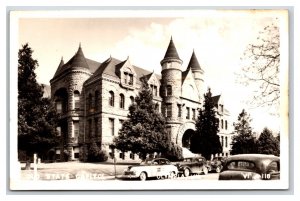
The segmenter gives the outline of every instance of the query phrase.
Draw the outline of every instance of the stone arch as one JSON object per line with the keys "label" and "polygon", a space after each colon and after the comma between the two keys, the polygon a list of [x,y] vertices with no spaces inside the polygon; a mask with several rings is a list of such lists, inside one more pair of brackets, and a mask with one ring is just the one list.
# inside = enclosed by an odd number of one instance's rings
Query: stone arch
{"label": "stone arch", "polygon": [[183,145],[183,136],[188,133],[186,133],[187,130],[190,134],[192,130],[193,131],[195,131],[196,130],[195,123],[191,122],[187,122],[183,124],[179,127],[179,128],[176,139],[176,144],[177,144],[182,147]]}

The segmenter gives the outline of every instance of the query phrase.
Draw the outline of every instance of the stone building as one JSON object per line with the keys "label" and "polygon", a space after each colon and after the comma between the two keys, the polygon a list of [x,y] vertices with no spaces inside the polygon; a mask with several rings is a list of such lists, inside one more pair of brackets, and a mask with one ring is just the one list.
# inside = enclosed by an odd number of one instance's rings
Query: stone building
{"label": "stone building", "polygon": [[[202,107],[203,101],[203,95],[206,91],[204,84],[204,71],[200,66],[194,51],[192,53],[188,66],[184,67],[171,38],[165,55],[161,61],[161,76],[131,64],[128,57],[124,62],[111,57],[101,63],[88,59],[84,55],[80,45],[76,54],[65,64],[62,58],[54,76],[50,81],[51,87],[51,97],[55,101],[57,112],[61,114],[60,123],[57,129],[61,139],[60,147],[55,151],[63,161],[66,157],[70,160],[78,160],[82,149],[91,142],[95,142],[111,156],[113,151],[110,146],[114,137],[118,135],[118,132],[127,116],[129,107],[138,93],[141,86],[141,78],[145,76],[153,93],[153,98],[157,108],[166,118],[168,131],[171,135],[173,141],[177,144],[183,147],[189,148],[190,144],[190,138],[195,129],[195,121],[198,115],[198,109]],[[222,155],[229,155],[232,132],[231,122],[229,122],[229,112],[225,108],[221,95],[213,97],[217,112],[220,124],[220,138],[223,149]],[[137,160],[137,156],[131,153],[118,153],[117,160],[128,161],[133,160]]]}

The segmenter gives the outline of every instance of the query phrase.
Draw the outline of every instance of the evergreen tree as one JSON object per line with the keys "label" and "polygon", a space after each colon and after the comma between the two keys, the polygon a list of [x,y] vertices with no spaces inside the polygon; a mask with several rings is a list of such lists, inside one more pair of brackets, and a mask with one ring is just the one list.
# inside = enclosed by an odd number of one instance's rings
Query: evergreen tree
{"label": "evergreen tree", "polygon": [[268,128],[264,128],[263,131],[258,139],[258,143],[257,141],[258,147],[258,152],[262,154],[270,154],[279,156],[280,151],[279,150],[279,141],[274,137],[272,133]]}
{"label": "evergreen tree", "polygon": [[219,123],[217,118],[216,117],[216,112],[215,112],[213,100],[211,95],[210,88],[209,90],[204,96],[205,100],[204,101],[204,106],[199,112],[198,118],[196,122],[196,131],[192,137],[191,138],[191,151],[194,153],[199,153],[203,155],[206,159],[210,159],[210,158],[212,154],[221,153],[222,151],[222,147],[219,138],[218,134],[219,130]]}
{"label": "evergreen tree", "polygon": [[36,78],[35,70],[38,66],[38,61],[32,58],[33,50],[26,43],[18,53],[18,149],[19,153],[23,153],[27,157],[32,157],[32,153],[38,153],[40,158],[41,157],[45,156],[47,152],[57,144],[56,133],[55,128],[57,117],[54,107],[49,98],[43,98],[43,86],[37,83]]}
{"label": "evergreen tree", "polygon": [[150,89],[145,79],[142,79],[142,87],[138,95],[135,99],[135,103],[130,106],[129,109],[128,120],[124,121],[123,125],[119,132],[119,134],[114,140],[113,147],[114,147],[124,152],[129,151],[138,154],[144,158],[146,158],[147,154],[152,154],[155,152],[159,153],[163,153],[169,150],[171,145],[170,141],[170,137],[165,128],[165,120],[163,116],[155,109],[155,105],[153,101],[153,97]]}
{"label": "evergreen tree", "polygon": [[241,113],[239,114],[238,119],[238,123],[234,123],[235,134],[237,134],[233,136],[231,154],[238,154],[253,153],[257,153],[257,149],[256,140],[252,133],[252,129],[250,126],[251,119],[247,112],[243,109]]}

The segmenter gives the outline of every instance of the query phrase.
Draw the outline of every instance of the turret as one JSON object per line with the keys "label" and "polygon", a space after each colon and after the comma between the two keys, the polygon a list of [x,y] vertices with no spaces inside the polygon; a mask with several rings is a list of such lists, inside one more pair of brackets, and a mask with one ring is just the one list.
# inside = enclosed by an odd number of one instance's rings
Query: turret
{"label": "turret", "polygon": [[178,109],[177,105],[180,101],[182,82],[182,72],[181,67],[182,61],[179,57],[177,51],[173,42],[172,37],[164,57],[162,61],[160,62],[162,67],[162,72],[161,70],[162,77],[161,84],[162,82],[161,89],[161,95],[163,98],[163,112],[167,118],[168,121],[177,121],[178,115]]}
{"label": "turret", "polygon": [[204,72],[200,65],[199,64],[198,60],[195,54],[194,49],[189,63],[187,69],[191,69],[193,74],[198,91],[202,98],[203,92],[204,94],[203,88],[204,90]]}

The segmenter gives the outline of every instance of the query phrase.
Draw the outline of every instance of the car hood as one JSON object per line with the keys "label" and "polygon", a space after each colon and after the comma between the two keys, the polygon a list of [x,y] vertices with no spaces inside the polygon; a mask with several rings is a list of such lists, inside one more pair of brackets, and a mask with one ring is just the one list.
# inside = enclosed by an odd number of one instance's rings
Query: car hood
{"label": "car hood", "polygon": [[219,174],[219,180],[253,180],[261,178],[259,177],[261,176],[257,173],[253,172],[242,171],[236,170],[226,170],[228,171],[224,171]]}

